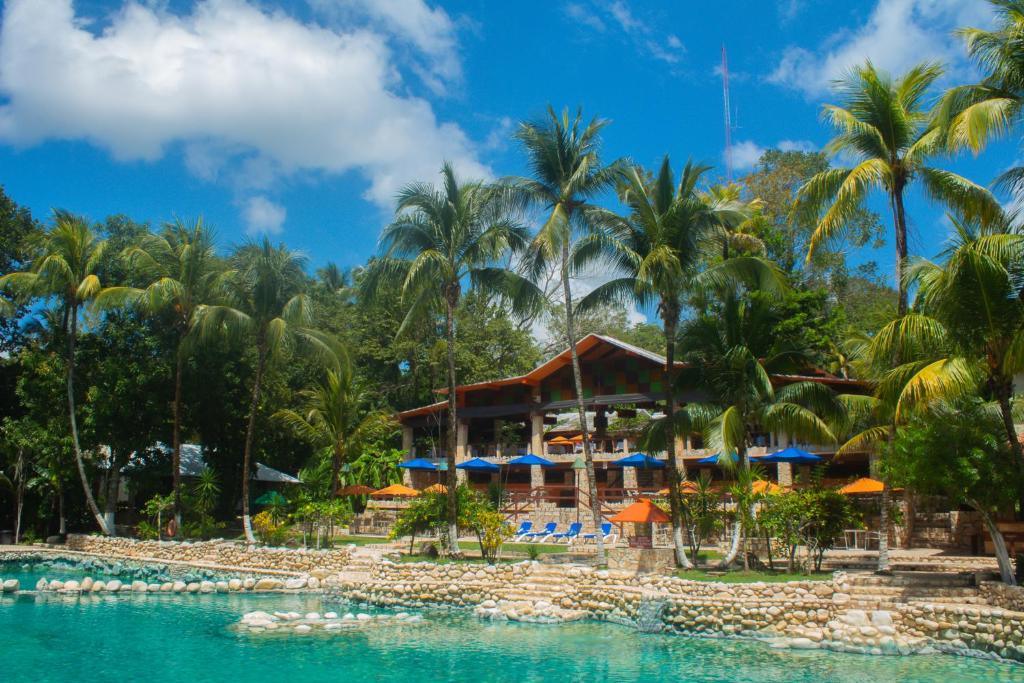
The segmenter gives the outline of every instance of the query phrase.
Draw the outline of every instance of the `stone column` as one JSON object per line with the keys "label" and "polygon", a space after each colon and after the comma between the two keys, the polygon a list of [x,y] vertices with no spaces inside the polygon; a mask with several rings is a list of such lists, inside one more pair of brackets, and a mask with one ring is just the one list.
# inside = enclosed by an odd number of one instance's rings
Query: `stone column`
{"label": "stone column", "polygon": [[543,413],[534,412],[530,414],[531,430],[530,452],[540,456],[544,456],[544,442],[543,438],[544,432],[544,426],[543,421],[544,417]]}
{"label": "stone column", "polygon": [[499,459],[503,456],[501,439],[500,438],[500,433],[505,420],[495,419],[493,423],[493,428],[495,436],[495,454]]}
{"label": "stone column", "polygon": [[[785,487],[792,486],[793,482],[793,467],[791,463],[777,463],[778,478],[778,484]],[[778,434],[776,439],[779,450],[786,448],[789,442],[788,434]]]}
{"label": "stone column", "polygon": [[638,485],[636,468],[630,467],[623,467],[623,487],[627,489],[636,489]]}
{"label": "stone column", "polygon": [[[457,438],[455,460],[457,464],[468,460],[468,435],[469,423],[460,420],[457,427]],[[467,478],[465,470],[457,469],[456,474],[458,483],[464,483]]]}
{"label": "stone column", "polygon": [[630,441],[628,435],[623,435],[623,442],[622,446],[621,451],[624,456],[628,456],[630,453]]}
{"label": "stone column", "polygon": [[[412,426],[402,425],[402,448],[406,454],[405,459],[408,460],[415,458],[414,431]],[[401,467],[402,473],[402,483],[407,486],[411,487],[413,483],[412,475],[412,471]]]}
{"label": "stone column", "polygon": [[544,474],[541,466],[537,465],[532,465],[530,468],[530,474],[531,488],[537,488],[545,486],[544,479]]}

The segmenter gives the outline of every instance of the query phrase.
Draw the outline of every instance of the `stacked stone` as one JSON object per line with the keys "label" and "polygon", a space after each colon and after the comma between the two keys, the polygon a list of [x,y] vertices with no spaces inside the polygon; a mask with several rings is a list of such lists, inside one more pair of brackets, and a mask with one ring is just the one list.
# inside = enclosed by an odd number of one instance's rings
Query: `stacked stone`
{"label": "stacked stone", "polygon": [[283,579],[273,578],[252,578],[211,581],[205,580],[196,582],[170,581],[160,583],[140,581],[123,582],[117,579],[103,580],[86,577],[80,581],[74,580],[67,581],[40,579],[36,585],[36,591],[47,593],[76,594],[105,594],[128,593],[135,594],[158,593],[191,594],[205,594],[241,592],[296,591],[320,588],[320,582],[315,576]]}
{"label": "stacked stone", "polygon": [[325,633],[362,629],[372,626],[387,625],[406,625],[423,623],[423,617],[402,612],[393,615],[387,614],[372,616],[364,613],[354,614],[350,613],[340,616],[334,612],[318,613],[314,612],[303,614],[295,612],[280,612],[268,613],[261,610],[245,614],[237,625],[238,630],[250,633],[277,632],[281,633],[308,634],[316,632]]}

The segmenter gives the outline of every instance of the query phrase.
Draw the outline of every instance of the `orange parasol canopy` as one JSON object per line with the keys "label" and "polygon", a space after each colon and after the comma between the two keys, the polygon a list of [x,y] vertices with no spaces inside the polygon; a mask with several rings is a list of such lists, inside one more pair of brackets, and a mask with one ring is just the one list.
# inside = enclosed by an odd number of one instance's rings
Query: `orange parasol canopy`
{"label": "orange parasol canopy", "polygon": [[752,485],[752,491],[756,494],[764,494],[773,495],[783,493],[785,489],[777,484],[764,480],[756,480]]}
{"label": "orange parasol canopy", "polygon": [[617,523],[665,523],[671,521],[669,515],[653,504],[650,500],[641,498],[635,503],[629,506],[609,519],[610,522]]}
{"label": "orange parasol canopy", "polygon": [[420,495],[420,492],[416,490],[400,484],[394,484],[371,493],[370,495],[374,497],[415,497]]}
{"label": "orange parasol canopy", "polygon": [[570,445],[574,442],[562,436],[557,436],[549,441],[548,443],[554,445]]}
{"label": "orange parasol canopy", "polygon": [[446,494],[448,490],[446,486],[440,483],[436,483],[422,490],[422,493],[439,493]]}
{"label": "orange parasol canopy", "polygon": [[[680,493],[683,495],[688,495],[697,493],[697,485],[690,481],[683,481],[679,487]],[[657,492],[657,496],[667,496],[670,494],[670,490],[666,487]]]}
{"label": "orange parasol canopy", "polygon": [[846,495],[881,493],[884,487],[883,482],[870,478],[864,477],[844,486],[839,489],[839,493]]}
{"label": "orange parasol canopy", "polygon": [[349,485],[339,489],[336,494],[340,496],[352,496],[373,494],[374,490],[371,487],[363,485]]}

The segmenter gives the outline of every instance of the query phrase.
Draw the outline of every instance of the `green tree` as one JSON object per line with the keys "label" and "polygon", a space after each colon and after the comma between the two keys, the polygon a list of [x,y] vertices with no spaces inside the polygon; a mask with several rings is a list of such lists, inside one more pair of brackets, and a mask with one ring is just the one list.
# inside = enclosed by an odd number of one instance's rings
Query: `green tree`
{"label": "green tree", "polygon": [[524,248],[529,240],[526,229],[515,221],[506,192],[479,182],[459,182],[450,163],[442,166],[442,188],[420,182],[408,185],[400,193],[394,222],[385,228],[380,238],[382,257],[373,263],[361,285],[372,298],[387,282],[402,281],[402,299],[407,305],[406,323],[431,313],[443,310],[447,361],[448,425],[446,454],[448,462],[448,536],[453,556],[459,554],[455,491],[457,426],[456,365],[456,313],[462,300],[464,287],[503,296],[514,310],[524,310],[535,304],[536,289],[526,280],[501,265],[501,259]]}
{"label": "green tree", "polygon": [[998,203],[986,189],[955,173],[927,165],[929,158],[943,151],[941,131],[933,124],[923,102],[930,88],[943,72],[938,64],[920,64],[896,79],[879,70],[870,62],[853,70],[836,85],[844,105],[824,105],[824,115],[838,132],[825,150],[831,154],[853,155],[858,163],[851,168],[832,168],[815,175],[802,186],[798,194],[798,214],[817,216],[824,209],[808,246],[808,259],[812,259],[818,249],[848,234],[866,196],[873,190],[882,191],[891,207],[895,237],[898,315],[907,312],[907,286],[904,276],[908,250],[905,193],[911,183],[917,179],[931,198],[970,215],[991,218],[998,213]]}
{"label": "green tree", "polygon": [[252,474],[252,453],[262,391],[268,368],[298,343],[306,344],[328,363],[336,363],[337,344],[333,339],[312,327],[313,318],[305,288],[304,259],[282,245],[275,247],[266,239],[259,243],[251,242],[239,248],[231,259],[232,269],[225,281],[226,303],[214,305],[200,304],[194,313],[201,340],[226,333],[243,336],[255,353],[255,368],[252,380],[243,457],[241,494],[243,510],[243,525],[247,541],[255,543],[250,515],[249,484]]}
{"label": "green tree", "polygon": [[80,443],[76,410],[75,381],[75,351],[79,330],[79,316],[82,306],[95,298],[102,288],[96,272],[103,257],[105,243],[97,237],[84,218],[57,211],[53,227],[42,237],[38,250],[29,270],[0,276],[0,289],[11,291],[23,299],[37,298],[56,301],[60,314],[60,333],[64,335],[66,344],[65,377],[67,406],[73,452],[87,505],[101,531],[108,536],[110,532],[93,496]]}
{"label": "green tree", "polygon": [[194,332],[200,307],[214,302],[224,267],[216,256],[213,234],[199,218],[190,225],[180,221],[167,225],[161,235],[146,234],[139,243],[128,248],[124,253],[125,259],[137,274],[147,282],[144,288],[124,286],[109,287],[97,297],[97,306],[106,307],[131,304],[171,325],[176,337],[174,376],[174,394],[172,404],[172,470],[175,516],[180,528],[182,514],[180,464],[183,399],[183,382],[187,357],[193,350],[197,336]]}
{"label": "green tree", "polygon": [[[549,105],[547,117],[541,121],[521,123],[515,135],[525,150],[532,177],[512,179],[511,183],[527,202],[542,209],[547,215],[531,246],[529,259],[531,275],[538,281],[546,270],[557,268],[562,291],[566,336],[571,356],[579,423],[582,431],[588,486],[588,497],[595,529],[599,529],[602,521],[593,461],[587,430],[580,364],[576,348],[577,334],[570,276],[583,272],[598,253],[580,246],[574,238],[594,233],[590,218],[597,212],[592,202],[600,195],[613,188],[619,173],[619,164],[603,165],[600,158],[600,133],[608,122],[597,118],[584,125],[581,109],[571,120],[567,108],[560,116]],[[602,536],[597,534],[597,557],[599,566],[606,562]]]}

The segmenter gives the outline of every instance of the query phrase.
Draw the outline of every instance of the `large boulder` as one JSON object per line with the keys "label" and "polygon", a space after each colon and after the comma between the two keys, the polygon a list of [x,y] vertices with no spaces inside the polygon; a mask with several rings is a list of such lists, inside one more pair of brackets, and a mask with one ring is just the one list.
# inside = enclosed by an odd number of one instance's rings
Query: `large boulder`
{"label": "large boulder", "polygon": [[2,593],[12,593],[18,591],[20,587],[19,581],[15,579],[8,579],[3,581],[2,586]]}

